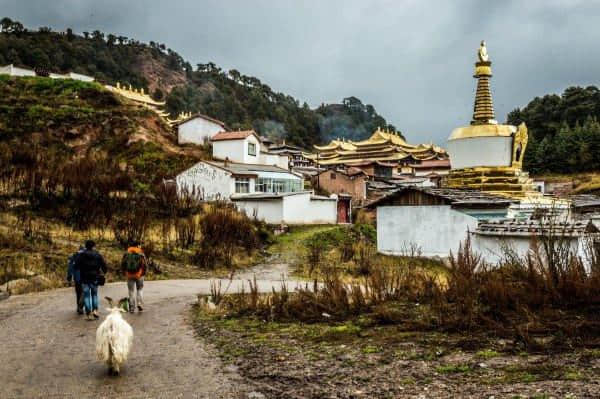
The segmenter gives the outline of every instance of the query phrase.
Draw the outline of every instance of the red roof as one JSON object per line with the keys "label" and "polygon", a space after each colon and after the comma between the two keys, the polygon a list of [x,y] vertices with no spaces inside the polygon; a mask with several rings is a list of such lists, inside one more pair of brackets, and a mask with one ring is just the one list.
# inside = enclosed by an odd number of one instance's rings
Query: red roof
{"label": "red roof", "polygon": [[450,161],[449,159],[445,159],[443,160],[425,160],[423,161],[419,164],[411,164],[410,167],[417,168],[436,168],[434,167],[441,168],[450,168]]}
{"label": "red roof", "polygon": [[244,139],[252,135],[254,135],[258,138],[257,134],[252,130],[245,131],[238,131],[224,132],[220,132],[211,138],[211,141],[215,141],[234,140]]}

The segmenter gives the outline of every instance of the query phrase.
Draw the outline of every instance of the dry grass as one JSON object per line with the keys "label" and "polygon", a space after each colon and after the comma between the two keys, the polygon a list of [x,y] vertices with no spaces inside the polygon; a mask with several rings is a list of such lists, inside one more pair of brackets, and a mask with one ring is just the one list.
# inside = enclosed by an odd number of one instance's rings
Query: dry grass
{"label": "dry grass", "polygon": [[[450,266],[444,278],[417,264],[419,258],[396,258],[394,263],[374,263],[369,266],[365,275],[348,281],[337,267],[321,268],[323,277],[294,292],[289,292],[284,283],[279,291],[266,295],[259,295],[252,285],[250,292],[223,297],[218,311],[227,317],[252,315],[270,321],[335,322],[368,318],[373,324],[397,324],[408,330],[434,330],[452,332],[486,333],[511,339],[515,346],[537,351],[545,346],[564,347],[579,345],[595,344],[600,323],[598,309],[600,305],[600,264],[594,261],[589,272],[585,272],[581,259],[562,252],[560,240],[555,238],[549,242],[543,242],[534,249],[534,255],[524,259],[509,257],[502,263],[493,267],[482,262],[479,256],[471,251],[469,239],[465,242],[456,255],[450,255]],[[551,264],[547,259],[556,259]]]}

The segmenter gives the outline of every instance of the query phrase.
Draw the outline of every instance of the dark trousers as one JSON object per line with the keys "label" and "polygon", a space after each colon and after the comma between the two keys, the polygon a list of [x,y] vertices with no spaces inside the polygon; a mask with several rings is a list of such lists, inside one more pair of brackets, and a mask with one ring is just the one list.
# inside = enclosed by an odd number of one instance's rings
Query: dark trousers
{"label": "dark trousers", "polygon": [[83,291],[82,284],[77,282],[74,284],[75,288],[76,297],[77,309],[79,311],[83,311]]}

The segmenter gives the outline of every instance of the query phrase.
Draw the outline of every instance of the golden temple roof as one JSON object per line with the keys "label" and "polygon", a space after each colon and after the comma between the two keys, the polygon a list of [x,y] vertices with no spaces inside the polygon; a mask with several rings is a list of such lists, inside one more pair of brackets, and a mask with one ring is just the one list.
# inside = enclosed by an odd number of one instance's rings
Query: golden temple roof
{"label": "golden temple roof", "polygon": [[316,154],[305,154],[306,157],[323,165],[336,164],[350,164],[358,162],[375,161],[400,161],[406,159],[422,160],[439,159],[443,159],[448,158],[445,150],[432,144],[422,144],[416,145],[408,144],[399,134],[378,128],[368,139],[358,141],[342,140],[338,139],[332,140],[329,144],[321,146],[314,146]]}

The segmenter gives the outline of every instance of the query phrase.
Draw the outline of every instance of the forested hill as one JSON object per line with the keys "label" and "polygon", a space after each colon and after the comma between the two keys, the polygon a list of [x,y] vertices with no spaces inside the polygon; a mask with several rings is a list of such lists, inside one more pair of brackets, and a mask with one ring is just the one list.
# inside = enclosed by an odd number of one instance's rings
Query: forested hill
{"label": "forested hill", "polygon": [[529,127],[529,141],[524,160],[525,168],[533,174],[550,173],[575,173],[595,171],[600,171],[600,99],[600,90],[594,86],[584,87],[569,87],[560,95],[553,94],[535,98],[526,106],[521,109],[516,109],[509,113],[507,119],[508,123],[516,125],[523,121]]}
{"label": "forested hill", "polygon": [[134,39],[95,31],[77,35],[70,28],[63,32],[54,32],[51,28],[43,27],[35,31],[26,29],[21,23],[4,18],[0,22],[2,29],[0,36],[0,65],[11,64],[54,72],[65,72],[72,71],[93,76],[100,82],[112,84],[119,82],[145,88],[157,99],[166,99],[168,111],[174,116],[182,111],[203,113],[222,120],[231,128],[253,128],[261,134],[309,148],[314,144],[324,142],[333,137],[345,137],[355,139],[365,138],[378,126],[394,129],[371,105],[365,105],[356,97],[347,97],[341,104],[327,105],[314,109],[292,97],[275,91],[255,77],[246,76],[236,70],[224,71],[212,62],[192,65],[173,50],[158,42],[142,43]]}

